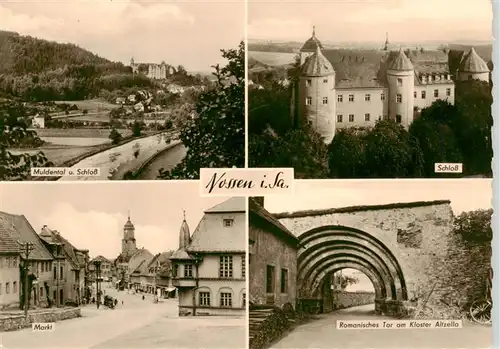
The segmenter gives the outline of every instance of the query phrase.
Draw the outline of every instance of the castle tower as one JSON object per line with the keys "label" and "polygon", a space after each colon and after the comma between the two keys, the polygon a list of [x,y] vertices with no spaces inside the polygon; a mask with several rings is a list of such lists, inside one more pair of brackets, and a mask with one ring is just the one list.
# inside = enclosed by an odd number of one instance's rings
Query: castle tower
{"label": "castle tower", "polygon": [[133,56],[130,61],[130,65],[133,66],[134,66],[134,62],[135,63]]}
{"label": "castle tower", "polygon": [[463,57],[458,70],[457,75],[458,80],[481,80],[489,83],[490,77],[490,70],[486,63],[477,53],[473,47]]}
{"label": "castle tower", "polygon": [[387,69],[386,73],[389,87],[389,96],[388,100],[389,106],[389,118],[401,124],[407,129],[413,120],[414,106],[414,66],[401,48],[398,52],[391,52],[388,61]]}
{"label": "castle tower", "polygon": [[317,39],[315,31],[315,27],[313,27],[312,37],[308,39],[305,43],[300,50],[300,63],[302,66],[305,62],[306,58],[307,58],[315,53],[318,47],[323,50],[323,46],[321,42]]}
{"label": "castle tower", "polygon": [[322,54],[320,46],[317,44],[315,53],[311,56],[307,58],[300,71],[297,99],[299,123],[305,120],[310,122],[314,130],[320,134],[324,139],[326,143],[330,143],[335,134],[335,119],[336,111],[335,88],[335,71],[333,67],[326,57]]}
{"label": "castle tower", "polygon": [[135,228],[130,219],[130,215],[129,213],[128,219],[123,229],[122,250],[122,254],[125,256],[131,256],[136,250]]}
{"label": "castle tower", "polygon": [[386,32],[386,39],[383,50],[386,51],[388,51],[390,43],[389,42],[388,36],[388,32]]}
{"label": "castle tower", "polygon": [[190,241],[190,233],[189,229],[184,212],[184,217],[183,221],[181,225],[179,236],[179,249],[183,249],[185,248],[189,245]]}

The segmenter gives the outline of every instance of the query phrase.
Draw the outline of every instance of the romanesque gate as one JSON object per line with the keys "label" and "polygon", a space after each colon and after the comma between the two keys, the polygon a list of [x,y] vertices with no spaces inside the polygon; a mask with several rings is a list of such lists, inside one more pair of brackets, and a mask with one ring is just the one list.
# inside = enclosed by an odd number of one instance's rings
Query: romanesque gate
{"label": "romanesque gate", "polygon": [[300,245],[298,253],[297,270],[297,279],[298,299],[304,302],[317,300],[318,304],[324,299],[324,284],[334,272],[346,268],[357,269],[369,277],[375,288],[375,308],[377,312],[392,315],[398,315],[404,312],[408,304],[418,299],[423,299],[435,294],[439,295],[451,290],[446,288],[450,278],[445,261],[454,245],[454,237],[452,233],[453,213],[449,201],[403,203],[375,206],[363,206],[276,214],[275,217],[295,235],[299,238]]}

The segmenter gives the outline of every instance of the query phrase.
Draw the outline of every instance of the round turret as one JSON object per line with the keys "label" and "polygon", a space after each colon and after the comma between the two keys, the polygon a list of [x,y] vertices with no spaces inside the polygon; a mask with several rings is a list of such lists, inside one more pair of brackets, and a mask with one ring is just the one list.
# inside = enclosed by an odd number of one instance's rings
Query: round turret
{"label": "round turret", "polygon": [[310,122],[314,130],[320,134],[324,139],[326,143],[330,143],[334,136],[335,132],[335,112],[336,108],[335,93],[335,71],[333,67],[326,57],[321,53],[321,49],[318,45],[313,55],[307,58],[300,71],[298,90],[298,114],[301,121],[306,120]]}
{"label": "round turret", "polygon": [[386,71],[389,88],[388,108],[389,112],[389,118],[401,124],[407,129],[413,120],[414,110],[414,68],[412,63],[401,48],[398,52],[391,52],[387,60]]}
{"label": "round turret", "polygon": [[489,82],[490,76],[490,70],[487,64],[477,53],[474,48],[471,48],[468,53],[464,55],[460,64],[458,71],[458,80],[480,80],[484,81]]}

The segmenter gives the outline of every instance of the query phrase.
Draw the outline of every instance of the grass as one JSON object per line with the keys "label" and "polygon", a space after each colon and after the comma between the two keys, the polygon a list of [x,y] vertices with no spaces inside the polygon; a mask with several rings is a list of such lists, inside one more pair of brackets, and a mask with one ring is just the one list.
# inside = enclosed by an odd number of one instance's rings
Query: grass
{"label": "grass", "polygon": [[292,53],[269,52],[255,51],[249,51],[248,56],[264,64],[271,66],[280,66],[294,63],[296,54]]}
{"label": "grass", "polygon": [[65,104],[75,105],[81,110],[86,109],[90,112],[93,111],[97,112],[98,111],[115,109],[120,107],[120,105],[116,105],[103,100],[97,99],[89,99],[91,100],[73,101],[55,101],[56,104],[62,104],[67,103]]}

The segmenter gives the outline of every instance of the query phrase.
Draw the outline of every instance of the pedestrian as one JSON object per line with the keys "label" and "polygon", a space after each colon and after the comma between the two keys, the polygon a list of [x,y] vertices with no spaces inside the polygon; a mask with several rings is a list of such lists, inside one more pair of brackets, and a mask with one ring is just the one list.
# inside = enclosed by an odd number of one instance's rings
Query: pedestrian
{"label": "pedestrian", "polygon": [[122,299],[121,304],[124,305],[124,301]]}
{"label": "pedestrian", "polygon": [[143,294],[142,299],[143,300],[145,300],[145,296]]}
{"label": "pedestrian", "polygon": [[116,298],[114,301],[115,307],[118,303],[118,301]]}

